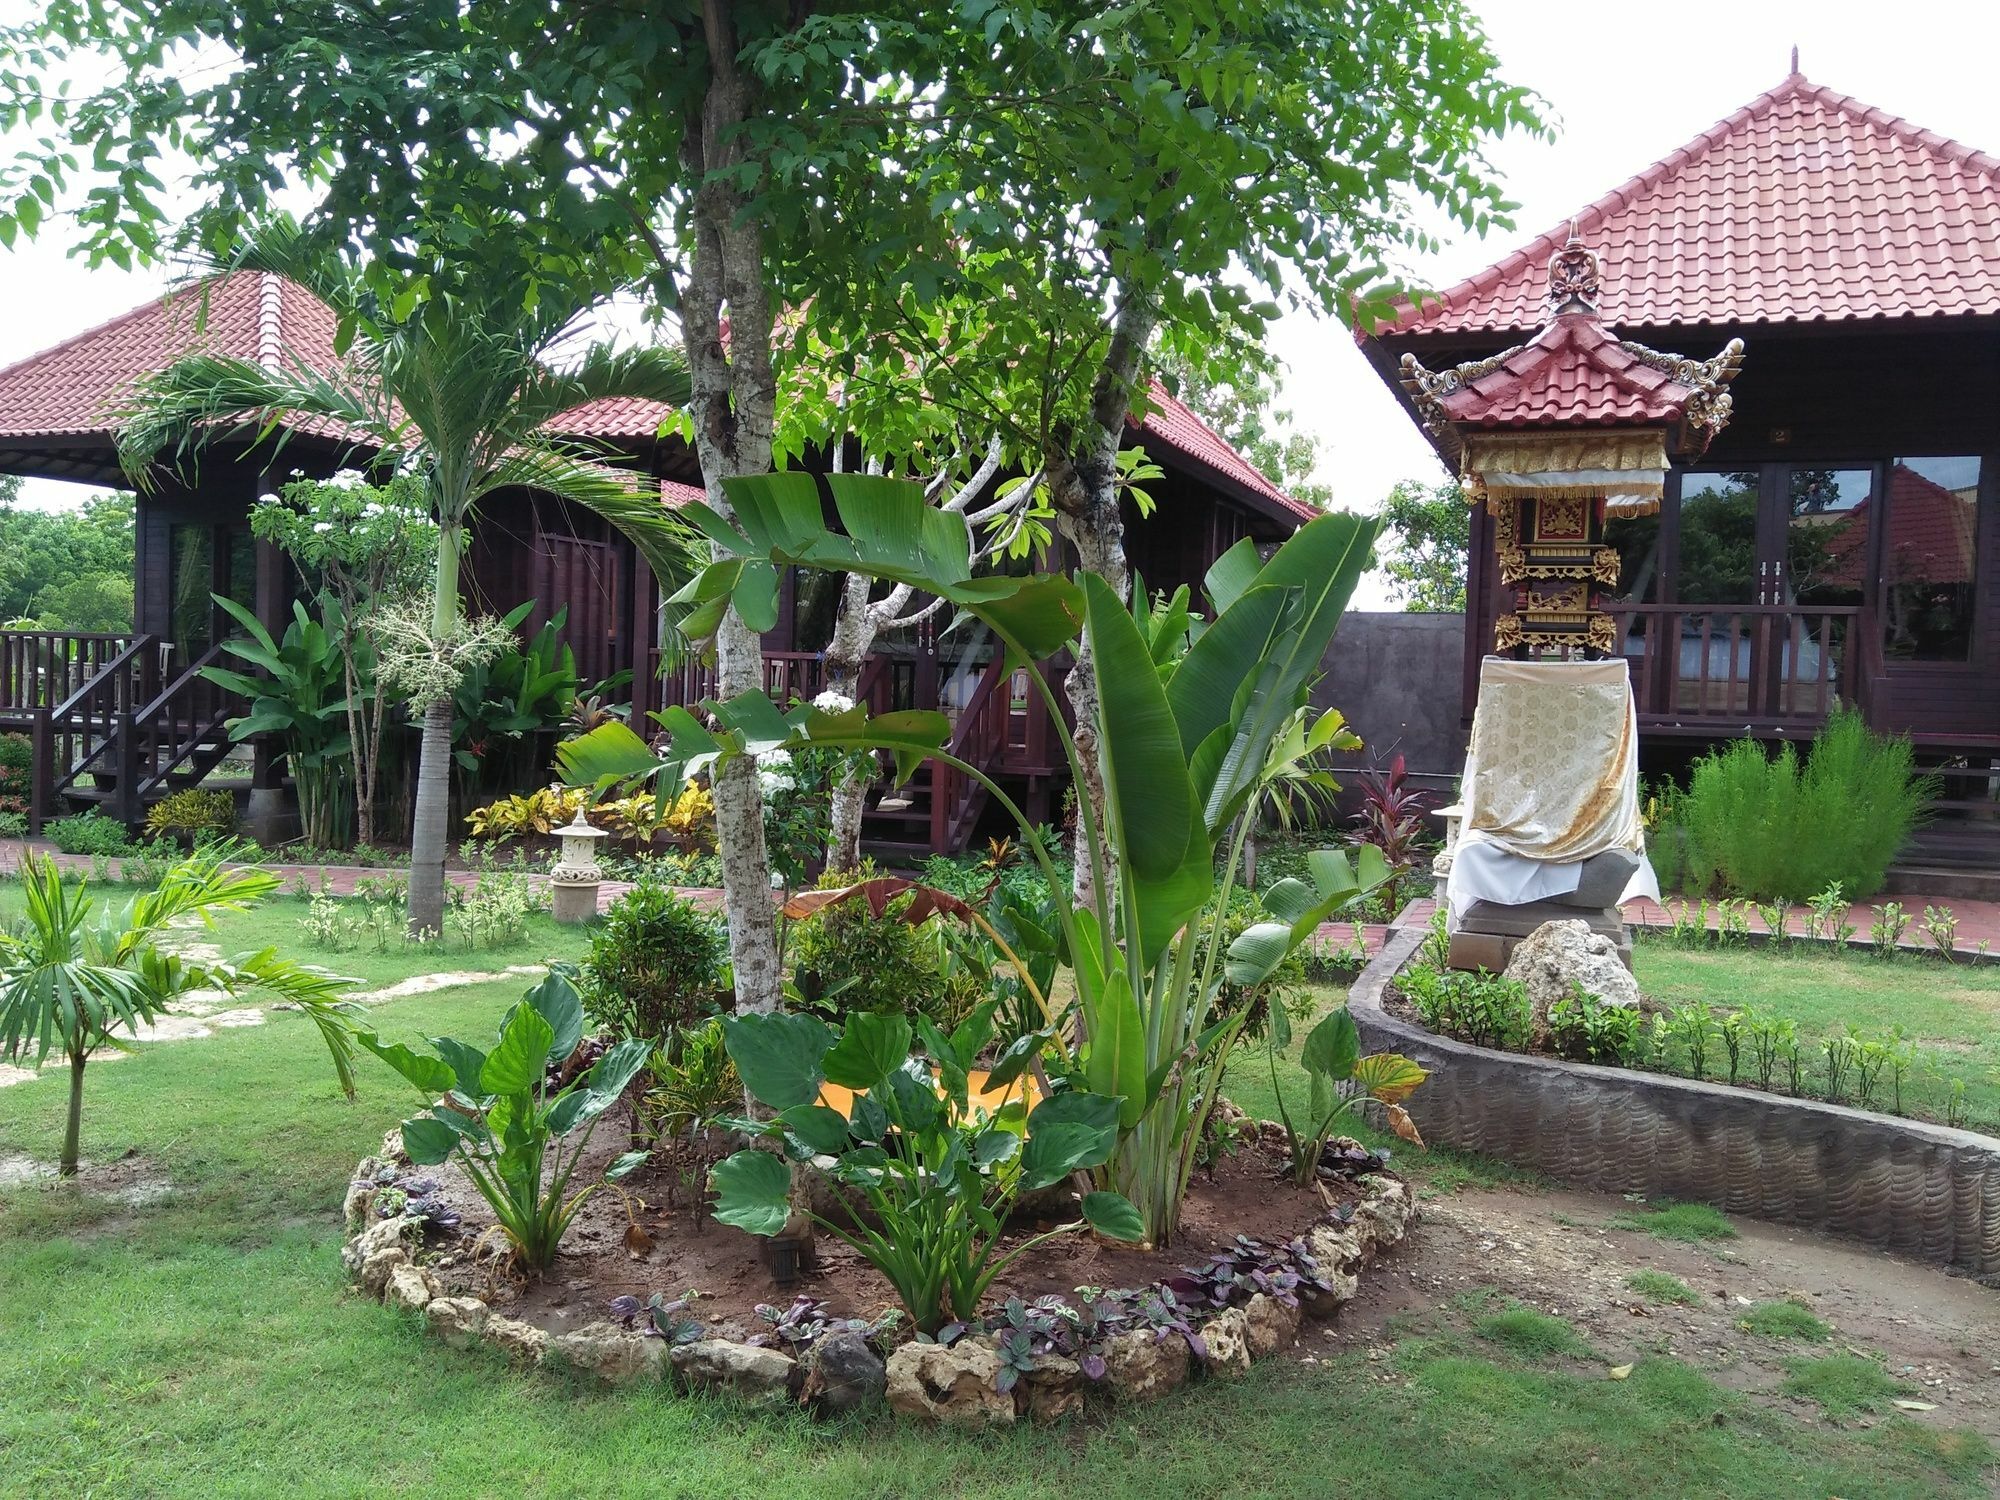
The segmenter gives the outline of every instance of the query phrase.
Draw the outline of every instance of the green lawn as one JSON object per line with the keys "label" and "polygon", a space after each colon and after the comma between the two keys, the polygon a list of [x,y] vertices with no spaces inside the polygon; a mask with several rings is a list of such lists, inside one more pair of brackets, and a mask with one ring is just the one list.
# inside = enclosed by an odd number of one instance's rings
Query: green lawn
{"label": "green lawn", "polygon": [[[652,1391],[599,1392],[430,1344],[407,1318],[349,1295],[337,1263],[337,1211],[348,1170],[404,1112],[409,1094],[384,1068],[363,1072],[357,1101],[341,1100],[316,1033],[299,1016],[279,1013],[266,1025],[158,1047],[91,1073],[85,1120],[85,1158],[155,1169],[172,1190],[143,1201],[52,1182],[0,1190],[0,1491],[25,1496],[841,1496],[1307,1496],[1384,1491],[1429,1497],[1802,1496],[1932,1497],[1983,1494],[1984,1445],[1885,1416],[1873,1428],[1804,1426],[1667,1359],[1644,1360],[1621,1382],[1556,1339],[1500,1344],[1476,1334],[1472,1312],[1448,1305],[1415,1318],[1386,1362],[1352,1355],[1307,1366],[1261,1366],[1240,1385],[1205,1384],[1167,1402],[1048,1432],[959,1439],[888,1423],[833,1429]],[[525,982],[512,976],[379,1005],[372,1014],[386,1034],[405,1037],[488,1028]],[[51,1156],[59,1132],[62,1089],[47,1079],[0,1090],[0,1151]],[[575,952],[575,935],[544,930],[516,950],[397,959],[396,971],[502,965]],[[297,913],[283,909],[226,923],[225,947],[290,940]],[[1268,1112],[1246,1075],[1235,1091],[1257,1113]]]}
{"label": "green lawn", "polygon": [[[1636,973],[1644,994],[1665,1006],[1706,999],[1715,1006],[1745,1006],[1796,1021],[1802,1044],[1816,1055],[1819,1038],[1850,1023],[1879,1038],[1899,1025],[1924,1057],[1906,1090],[1906,1111],[1942,1121],[1950,1076],[1965,1080],[1969,1128],[2000,1132],[2000,966],[1947,965],[1936,959],[1906,956],[1890,963],[1855,952],[1836,958],[1814,951],[1783,953],[1751,948],[1684,949],[1660,940],[1643,941],[1635,951]],[[1725,1065],[1719,1044],[1710,1044],[1707,1072],[1716,1077]]]}

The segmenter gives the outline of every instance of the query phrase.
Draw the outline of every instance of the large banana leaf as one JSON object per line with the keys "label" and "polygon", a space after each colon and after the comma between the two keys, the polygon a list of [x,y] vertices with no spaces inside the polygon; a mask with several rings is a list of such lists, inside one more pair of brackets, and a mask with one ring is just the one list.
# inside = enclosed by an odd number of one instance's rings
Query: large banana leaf
{"label": "large banana leaf", "polygon": [[1084,592],[1100,700],[1100,752],[1106,786],[1106,815],[1110,838],[1137,902],[1138,969],[1144,969],[1209,897],[1213,880],[1213,845],[1201,817],[1174,717],[1154,666],[1151,649],[1122,601],[1100,577],[1086,574]]}

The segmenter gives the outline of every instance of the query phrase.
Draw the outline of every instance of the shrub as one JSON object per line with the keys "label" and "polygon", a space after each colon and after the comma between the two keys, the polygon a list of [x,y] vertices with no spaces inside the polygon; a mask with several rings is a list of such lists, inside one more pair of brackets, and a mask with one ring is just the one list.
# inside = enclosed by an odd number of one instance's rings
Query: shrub
{"label": "shrub", "polygon": [[[979,974],[955,960],[951,945],[934,923],[912,924],[904,919],[915,897],[907,894],[888,902],[879,918],[866,901],[852,900],[831,905],[791,928],[796,1000],[805,1008],[827,1016],[874,1012],[926,1016],[947,1031],[963,1019],[990,986],[990,974]],[[859,870],[821,876],[817,889],[837,889],[877,877],[871,861],[865,861]]]}
{"label": "shrub", "polygon": [[592,936],[590,950],[581,967],[579,983],[584,1009],[592,1023],[619,1038],[636,1037],[656,1044],[693,1027],[715,1010],[727,948],[719,921],[663,885],[640,884],[616,902]]}
{"label": "shrub", "polygon": [[1570,993],[1551,1004],[1547,1012],[1551,1046],[1557,1055],[1574,1060],[1625,1067],[1643,1058],[1645,1047],[1642,1012],[1635,1006],[1610,1006],[1573,984]]}
{"label": "shrub", "polygon": [[652,1083],[643,1096],[643,1113],[657,1136],[670,1137],[740,1106],[743,1088],[733,1061],[727,1053],[720,1015],[677,1033],[673,1045],[656,1046],[646,1066]]}
{"label": "shrub", "polygon": [[188,787],[172,793],[153,805],[147,815],[147,831],[156,836],[179,837],[199,839],[206,835],[226,835],[233,831],[236,819],[234,798],[229,792]]}
{"label": "shrub", "polygon": [[1851,709],[1834,712],[1803,758],[1787,743],[1773,759],[1756,741],[1741,739],[1697,762],[1681,809],[1686,821],[1686,874],[1689,887],[1701,891],[1718,885],[1750,898],[1803,900],[1837,882],[1856,900],[1878,892],[1889,865],[1914,830],[1938,785],[1934,777],[1916,775],[1908,739],[1876,735]]}
{"label": "shrub", "polygon": [[1403,972],[1398,985],[1427,1029],[1479,1046],[1520,1049],[1527,1041],[1531,1028],[1530,1004],[1525,985],[1481,969],[1476,975],[1415,965]]}
{"label": "shrub", "polygon": [[10,809],[0,811],[0,838],[21,838],[27,836],[29,830],[27,814]]}
{"label": "shrub", "polygon": [[31,742],[26,736],[16,733],[0,734],[0,805],[13,810],[18,803],[23,808],[30,793],[33,770],[33,751]]}
{"label": "shrub", "polygon": [[125,827],[120,823],[96,811],[54,820],[45,825],[44,834],[61,851],[68,854],[109,856],[127,853],[131,846]]}

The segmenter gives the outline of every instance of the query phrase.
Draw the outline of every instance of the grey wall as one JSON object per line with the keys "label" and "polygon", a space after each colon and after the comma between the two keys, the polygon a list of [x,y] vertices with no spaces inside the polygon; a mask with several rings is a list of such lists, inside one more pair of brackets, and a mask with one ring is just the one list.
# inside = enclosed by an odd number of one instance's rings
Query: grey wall
{"label": "grey wall", "polygon": [[1317,706],[1339,708],[1368,747],[1354,759],[1356,763],[1385,762],[1400,750],[1412,772],[1421,774],[1425,785],[1445,785],[1462,769],[1466,741],[1461,725],[1465,623],[1463,613],[1348,612],[1342,620],[1324,661],[1325,675],[1313,694]]}

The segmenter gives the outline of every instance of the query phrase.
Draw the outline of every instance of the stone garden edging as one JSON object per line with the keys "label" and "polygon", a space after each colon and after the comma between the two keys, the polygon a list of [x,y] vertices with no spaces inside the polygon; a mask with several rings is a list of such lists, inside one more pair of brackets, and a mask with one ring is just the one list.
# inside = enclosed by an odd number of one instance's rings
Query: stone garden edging
{"label": "stone garden edging", "polygon": [[1396,931],[1350,988],[1349,1006],[1368,1049],[1403,1052],[1431,1071],[1415,1109],[1427,1140],[1485,1153],[1586,1189],[1703,1201],[1730,1212],[1825,1230],[1976,1275],[2000,1274],[2000,1140],[1969,1131],[1739,1087],[1484,1048],[1440,1036],[1385,1011],[1383,992],[1419,949],[1427,934],[1415,927]]}
{"label": "stone garden edging", "polygon": [[991,1336],[965,1338],[949,1346],[904,1342],[881,1359],[858,1333],[839,1332],[814,1344],[803,1357],[726,1338],[703,1338],[677,1346],[606,1319],[558,1335],[501,1313],[477,1296],[450,1296],[423,1262],[420,1220],[411,1215],[372,1218],[378,1172],[393,1163],[394,1131],[382,1156],[362,1159],[347,1194],[342,1262],[364,1296],[415,1313],[448,1348],[484,1346],[521,1365],[583,1373],[613,1384],[668,1380],[682,1390],[723,1392],[753,1406],[803,1405],[820,1417],[867,1411],[884,1403],[901,1418],[967,1429],[1056,1419],[1084,1409],[1087,1393],[1101,1391],[1119,1402],[1158,1399],[1202,1373],[1227,1379],[1294,1346],[1303,1319],[1327,1320],[1355,1295],[1366,1263],[1405,1239],[1418,1219],[1416,1199],[1402,1179],[1383,1174],[1362,1178],[1363,1197],[1346,1222],[1330,1212],[1302,1235],[1330,1290],[1304,1291],[1294,1307],[1262,1293],[1199,1324],[1207,1358],[1198,1360],[1183,1337],[1140,1330],[1117,1334],[1104,1344],[1105,1379],[1089,1381],[1074,1360],[1046,1354],[1010,1392],[998,1388],[1001,1363]]}

